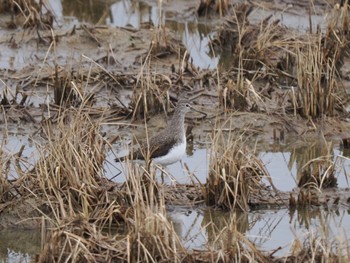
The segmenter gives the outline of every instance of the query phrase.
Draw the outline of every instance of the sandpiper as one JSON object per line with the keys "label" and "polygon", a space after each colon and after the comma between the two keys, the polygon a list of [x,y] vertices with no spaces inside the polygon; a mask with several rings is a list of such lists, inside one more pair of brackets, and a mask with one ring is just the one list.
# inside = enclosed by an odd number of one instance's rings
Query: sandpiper
{"label": "sandpiper", "polygon": [[[143,144],[140,149],[130,154],[129,158],[133,160],[145,160],[145,156],[147,156],[147,149],[149,149],[149,157],[152,163],[159,164],[165,166],[172,164],[180,160],[185,155],[186,151],[186,140],[185,121],[185,117],[186,113],[192,110],[196,111],[206,116],[206,114],[193,108],[188,100],[181,99],[177,103],[174,114],[169,122],[167,127],[150,139],[148,144]],[[116,162],[122,161],[126,158],[124,157],[120,158],[116,158]]]}

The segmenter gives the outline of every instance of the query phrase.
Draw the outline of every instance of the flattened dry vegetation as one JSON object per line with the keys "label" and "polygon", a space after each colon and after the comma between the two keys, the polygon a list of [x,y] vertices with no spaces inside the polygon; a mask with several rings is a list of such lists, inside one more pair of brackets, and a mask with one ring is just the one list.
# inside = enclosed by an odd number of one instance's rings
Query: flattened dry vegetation
{"label": "flattened dry vegetation", "polygon": [[[1,13],[10,14],[7,28],[19,27],[21,32],[10,31],[9,35],[0,36],[0,44],[15,49],[36,44],[38,52],[37,64],[26,65],[20,70],[0,70],[2,89],[0,97],[2,132],[6,135],[16,124],[31,128],[30,137],[37,151],[36,157],[31,159],[23,154],[24,148],[14,154],[0,149],[0,162],[2,173],[0,180],[0,227],[42,227],[42,250],[38,258],[39,262],[289,262],[335,262],[349,259],[349,253],[335,240],[328,246],[329,240],[321,236],[309,236],[303,245],[296,237],[290,256],[282,259],[261,251],[236,228],[236,218],[232,216],[223,229],[211,229],[210,247],[199,250],[187,250],[166,215],[168,205],[189,206],[211,206],[217,209],[247,211],[259,207],[288,207],[295,209],[316,206],[347,206],[350,195],[348,191],[336,188],[335,163],[330,152],[331,146],[326,141],[319,157],[312,148],[305,152],[308,162],[299,162],[298,189],[288,193],[279,191],[249,142],[250,138],[276,137],[276,133],[291,133],[301,136],[322,132],[342,139],[346,145],[349,127],[347,123],[338,121],[346,118],[347,89],[343,85],[342,68],[349,52],[349,6],[345,4],[330,11],[328,25],[325,32],[320,30],[306,34],[298,34],[269,17],[256,24],[249,23],[248,17],[254,7],[250,4],[231,5],[225,0],[213,11],[225,16],[212,43],[217,53],[225,49],[232,53],[230,68],[217,70],[198,69],[192,62],[183,45],[162,25],[149,29],[112,28],[83,25],[62,29],[56,27],[51,12],[42,13],[46,8],[41,1],[5,1]],[[117,183],[107,178],[104,169],[107,155],[111,153],[112,145],[121,141],[120,131],[132,131],[128,126],[146,122],[156,115],[170,115],[177,99],[185,97],[209,114],[207,118],[189,116],[192,126],[210,127],[208,134],[202,134],[211,144],[209,173],[205,184],[177,185],[165,185],[158,182],[154,165],[145,167],[126,161],[125,166],[127,173],[125,182]],[[71,60],[62,57],[70,44],[80,47],[81,55]],[[202,1],[198,14],[207,14],[211,6],[208,1]]]}

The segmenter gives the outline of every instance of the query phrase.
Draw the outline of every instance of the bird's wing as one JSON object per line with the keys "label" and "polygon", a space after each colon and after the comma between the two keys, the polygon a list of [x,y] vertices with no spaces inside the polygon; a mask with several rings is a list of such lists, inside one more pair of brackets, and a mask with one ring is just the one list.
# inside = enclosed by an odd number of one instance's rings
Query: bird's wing
{"label": "bird's wing", "polygon": [[[172,146],[176,143],[176,139],[172,136],[169,136],[169,133],[166,131],[162,131],[161,133],[153,137],[149,140],[150,149],[150,157],[151,159],[166,155],[170,150]],[[129,158],[133,160],[145,160],[145,158],[147,154],[147,147],[148,147],[147,143],[142,143],[144,144],[141,144],[140,148],[130,153]],[[116,162],[123,161],[129,157],[122,157],[115,160],[118,161]]]}
{"label": "bird's wing", "polygon": [[150,148],[150,154],[151,158],[155,158],[160,157],[165,155],[169,152],[176,142],[175,138],[173,137],[168,137],[157,141],[161,143],[159,143],[158,146],[154,146]]}
{"label": "bird's wing", "polygon": [[[175,138],[172,137],[174,136],[169,136],[169,134],[165,132],[163,132],[153,137],[149,140],[149,149],[150,157],[151,159],[166,155],[170,150],[171,148],[176,142]],[[132,157],[135,161],[137,159],[141,160],[144,160],[147,154],[147,147],[148,147],[147,143],[143,143],[139,149],[132,153]]]}

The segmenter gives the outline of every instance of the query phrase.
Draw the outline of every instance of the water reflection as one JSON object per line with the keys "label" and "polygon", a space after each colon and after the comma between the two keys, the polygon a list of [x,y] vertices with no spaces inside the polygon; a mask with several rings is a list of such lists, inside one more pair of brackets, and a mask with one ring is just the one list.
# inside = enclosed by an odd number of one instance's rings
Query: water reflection
{"label": "water reflection", "polygon": [[305,172],[312,174],[322,175],[328,168],[331,162],[335,162],[335,175],[337,179],[337,185],[340,187],[347,187],[349,186],[347,177],[350,171],[350,160],[340,157],[344,154],[332,141],[326,142],[317,140],[309,142],[299,143],[291,138],[289,138],[290,141],[285,144],[274,144],[272,149],[265,150],[261,150],[259,156],[271,176],[276,187],[283,191],[289,191],[298,186],[298,183]]}
{"label": "water reflection", "polygon": [[[307,170],[314,173],[318,171],[322,172],[327,168],[326,164],[335,163],[335,175],[338,187],[344,188],[349,186],[348,176],[350,173],[350,160],[346,158],[342,158],[343,152],[332,142],[328,142],[326,146],[323,141],[314,141],[307,143],[304,142],[299,144],[294,140],[289,137],[286,144],[278,144],[258,146],[257,153],[272,178],[274,184],[280,191],[290,191],[298,186],[298,182],[304,171]],[[207,177],[209,170],[209,149],[203,148],[199,148],[195,144],[191,151],[191,144],[188,144],[188,155],[183,158],[182,163],[178,162],[167,167],[168,171],[175,179],[179,183],[190,183],[197,182],[197,178],[202,183],[206,183]],[[122,163],[114,164],[115,155],[111,151],[107,157],[106,170],[107,177],[111,178],[119,173],[118,182],[124,182],[126,173]],[[325,163],[315,162],[313,164],[312,160],[321,159],[325,160]],[[171,178],[166,178],[165,183],[172,183]],[[127,149],[119,155],[127,155]],[[115,147],[114,152],[119,152],[120,148]],[[264,183],[269,184],[266,179]],[[195,174],[195,178],[190,176]],[[185,169],[187,165],[189,170]],[[291,140],[290,144],[288,140]]]}
{"label": "water reflection", "polygon": [[33,261],[35,255],[40,253],[41,249],[41,235],[40,230],[0,230],[0,262],[28,262]]}
{"label": "water reflection", "polygon": [[[220,55],[212,55],[210,41],[214,34],[212,29],[207,23],[198,23],[195,17],[191,17],[187,22],[184,18],[180,21],[174,20],[171,13],[161,13],[160,9],[158,5],[150,5],[141,1],[133,1],[123,0],[111,2],[109,1],[73,1],[61,0],[63,1],[48,0],[45,6],[54,13],[59,27],[69,27],[82,22],[87,22],[95,24],[103,24],[111,26],[140,28],[142,24],[149,24],[157,26],[161,23],[173,32],[183,43],[192,59],[194,66],[201,68],[208,68],[213,69],[217,67],[220,59]],[[25,46],[27,53],[6,47],[0,58],[0,66],[4,68],[21,68],[25,64],[32,63],[31,54],[37,52],[36,47]]]}
{"label": "water reflection", "polygon": [[218,55],[216,56],[212,55],[212,52],[210,44],[211,39],[214,37],[211,26],[203,23],[193,22],[194,21],[180,23],[173,21],[168,21],[166,24],[167,27],[171,28],[174,33],[181,39],[183,43],[190,55],[193,61],[193,64],[201,68],[215,69],[219,65],[220,56]]}
{"label": "water reflection", "polygon": [[296,237],[302,241],[307,239],[310,233],[317,233],[321,236],[330,240],[342,237],[346,242],[348,238],[344,237],[344,233],[349,233],[350,229],[350,216],[348,211],[344,209],[340,209],[336,211],[331,211],[317,208],[311,209],[297,210],[293,212],[286,209],[274,210],[253,211],[250,213],[244,213],[237,211],[226,212],[203,208],[204,209],[190,210],[180,209],[170,212],[170,218],[174,224],[175,230],[182,240],[188,249],[204,249],[211,247],[218,249],[221,246],[229,246],[234,244],[224,244],[219,242],[218,236],[227,231],[234,233],[237,231],[244,235],[258,247],[263,250],[270,251],[278,247],[282,247],[275,255],[282,256],[288,254],[292,243]]}
{"label": "water reflection", "polygon": [[[150,6],[142,2],[134,1],[123,0],[121,1],[117,1],[111,5],[110,10],[110,16],[106,20],[106,24],[120,27],[131,26],[135,28],[140,28],[141,24],[146,23],[150,23],[155,26],[158,26],[159,24],[160,11],[158,5]],[[164,16],[161,16],[162,22],[164,22]]]}
{"label": "water reflection", "polygon": [[317,15],[311,14],[308,16],[301,14],[299,15],[294,13],[290,13],[286,10],[282,11],[277,10],[255,9],[249,16],[249,20],[254,23],[260,23],[262,17],[264,18],[268,17],[272,15],[274,19],[272,20],[279,20],[282,25],[292,29],[295,29],[301,32],[305,32],[310,29],[310,24],[311,22],[313,32],[315,32],[319,26],[323,29],[325,28],[325,19],[323,15]]}
{"label": "water reflection", "polygon": [[[62,0],[62,10],[63,16],[75,17],[81,22],[89,22],[95,24],[100,24],[103,20],[103,18],[107,16],[109,12],[110,5],[109,1],[91,1],[69,0]],[[59,9],[53,11],[55,14],[59,13]]]}
{"label": "water reflection", "polygon": [[131,26],[137,29],[141,27],[142,24],[149,23],[155,26],[159,26],[161,20],[166,27],[172,30],[179,39],[181,39],[192,59],[195,66],[202,68],[208,68],[212,69],[216,68],[219,62],[219,56],[212,56],[211,53],[210,41],[214,34],[211,27],[204,23],[199,23],[192,17],[190,21],[176,21],[168,18],[167,13],[162,13],[158,5],[150,5],[141,1],[136,1],[120,0],[111,4],[101,1],[94,1],[86,3],[79,1],[63,1],[63,15],[68,16],[76,16],[80,22],[88,21],[95,24],[100,23],[112,26],[123,27]]}

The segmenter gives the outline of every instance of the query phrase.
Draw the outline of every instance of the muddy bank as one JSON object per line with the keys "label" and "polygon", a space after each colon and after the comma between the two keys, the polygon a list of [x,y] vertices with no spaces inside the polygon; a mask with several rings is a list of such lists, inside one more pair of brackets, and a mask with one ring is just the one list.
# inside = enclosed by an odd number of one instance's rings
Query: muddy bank
{"label": "muddy bank", "polygon": [[[241,209],[248,213],[257,209],[288,208],[294,210],[318,207],[332,207],[349,208],[350,189],[337,186],[335,162],[329,148],[330,142],[346,146],[350,135],[347,107],[349,86],[347,78],[348,64],[348,34],[345,26],[347,9],[316,2],[311,14],[318,16],[333,12],[333,20],[319,31],[313,29],[296,31],[269,14],[282,12],[309,14],[311,9],[307,2],[281,2],[272,6],[270,2],[236,4],[222,8],[182,2],[164,4],[161,9],[152,2],[144,1],[137,10],[164,14],[139,22],[136,27],[130,21],[117,27],[111,17],[105,20],[106,12],[100,12],[103,23],[98,23],[95,16],[90,24],[72,20],[62,15],[41,14],[37,16],[23,6],[23,16],[16,10],[5,10],[0,16],[0,49],[1,111],[0,120],[4,147],[0,151],[4,175],[0,182],[0,228],[27,228],[48,227],[47,244],[41,254],[41,259],[53,261],[63,255],[69,259],[76,243],[75,237],[88,237],[75,256],[83,261],[110,257],[119,260],[128,260],[127,248],[140,248],[140,242],[157,259],[169,260],[168,252],[178,260],[199,259],[209,262],[211,253],[218,257],[220,244],[216,244],[207,251],[187,251],[177,238],[171,224],[167,221],[165,207],[201,207],[215,199],[218,203],[210,204],[219,209]],[[165,119],[171,115],[177,100],[184,95],[209,116],[205,118],[191,113],[187,119],[189,145],[195,148],[203,145],[211,149],[207,182],[199,182],[185,164],[183,168],[195,183],[162,185],[152,170],[125,164],[129,177],[121,184],[106,176],[107,168],[120,151],[143,139],[150,128],[150,136],[166,125]],[[281,191],[274,186],[274,178],[266,172],[265,165],[255,153],[259,143],[284,145],[288,138],[295,138],[295,144],[302,144],[317,137],[324,143],[321,156],[305,149],[309,157],[299,163],[297,188],[291,191]],[[229,236],[236,236],[235,246],[226,249],[230,256],[250,247],[248,254],[260,262],[274,261],[273,254],[265,254],[258,250],[239,233],[225,228]],[[195,53],[179,35],[191,36],[205,46],[205,59],[196,61]],[[130,240],[120,233],[118,240],[100,231],[110,225],[125,228]],[[8,147],[8,142],[20,135],[25,137],[23,146]],[[308,258],[312,250],[304,249],[297,258]],[[163,243],[164,247],[155,249],[150,239]],[[203,14],[207,15],[207,22],[189,23],[188,19],[204,20]],[[207,200],[213,189],[217,191],[211,201]],[[224,231],[215,234],[214,240],[219,240]],[[216,143],[215,138],[220,135],[223,142]],[[149,260],[146,251],[140,258]],[[73,244],[62,251],[63,244]],[[178,256],[168,251],[180,251]],[[267,12],[261,20],[261,11]],[[195,64],[210,60],[208,64]]]}

